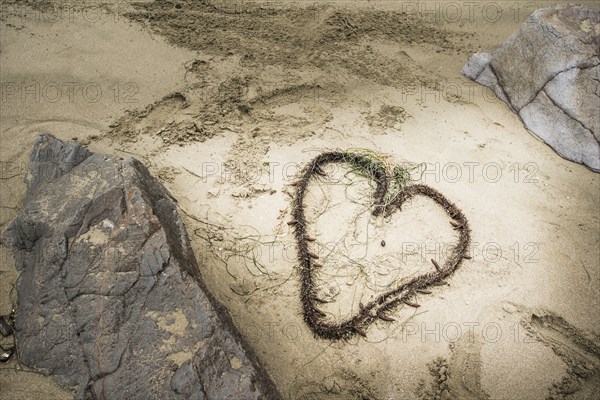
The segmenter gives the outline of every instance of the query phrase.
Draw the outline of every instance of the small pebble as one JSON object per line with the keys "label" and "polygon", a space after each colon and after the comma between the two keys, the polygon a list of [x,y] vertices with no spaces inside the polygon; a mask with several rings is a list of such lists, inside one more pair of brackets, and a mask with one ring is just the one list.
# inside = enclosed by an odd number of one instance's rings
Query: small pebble
{"label": "small pebble", "polygon": [[10,350],[6,351],[4,351],[0,352],[0,362],[7,362],[11,356],[12,355],[12,351]]}

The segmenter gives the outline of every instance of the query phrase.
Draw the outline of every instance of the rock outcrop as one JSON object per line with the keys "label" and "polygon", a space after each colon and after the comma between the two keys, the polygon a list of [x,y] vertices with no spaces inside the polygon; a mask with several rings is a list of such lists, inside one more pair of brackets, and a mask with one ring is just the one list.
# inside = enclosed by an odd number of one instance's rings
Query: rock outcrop
{"label": "rock outcrop", "polygon": [[472,80],[489,87],[518,114],[526,126],[562,156],[568,159],[585,165],[595,171],[600,171],[600,11],[588,9],[582,6],[566,5],[536,10],[520,28],[502,46],[492,53],[475,53],[463,68],[461,72]]}
{"label": "rock outcrop", "polygon": [[19,277],[17,283],[18,308],[15,322],[20,362],[52,376],[74,390],[76,399],[279,399],[280,395],[252,352],[235,328],[226,310],[210,294],[204,284],[184,226],[169,192],[135,159],[120,159],[93,153],[75,143],[63,142],[49,135],[42,135],[37,139],[26,179],[27,191],[22,209],[3,237],[13,244]]}

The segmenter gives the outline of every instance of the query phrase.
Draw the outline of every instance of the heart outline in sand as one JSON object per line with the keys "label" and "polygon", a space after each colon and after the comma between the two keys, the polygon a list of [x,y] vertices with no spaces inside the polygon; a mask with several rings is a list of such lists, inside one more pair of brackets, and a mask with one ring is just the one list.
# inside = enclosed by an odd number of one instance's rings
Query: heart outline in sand
{"label": "heart outline in sand", "polygon": [[[293,220],[288,223],[293,226],[300,266],[301,289],[300,294],[305,321],[313,333],[318,337],[333,340],[347,339],[357,334],[366,336],[365,329],[378,319],[389,321],[395,320],[385,314],[402,303],[415,307],[420,306],[409,300],[417,293],[428,293],[427,288],[440,283],[457,270],[464,258],[470,258],[466,253],[470,243],[470,230],[467,219],[459,208],[438,191],[424,184],[405,185],[389,202],[384,202],[389,186],[390,177],[384,167],[374,164],[367,156],[346,152],[337,151],[322,153],[309,162],[303,171],[298,181],[293,184],[297,188],[293,203]],[[370,166],[369,172],[376,183],[372,213],[374,217],[383,216],[387,217],[398,211],[406,201],[418,195],[429,197],[451,217],[450,223],[459,233],[459,242],[453,248],[450,255],[442,265],[431,259],[437,270],[419,275],[379,295],[373,300],[365,305],[361,305],[359,312],[343,321],[331,323],[324,320],[326,316],[315,304],[320,302],[315,290],[313,275],[314,269],[320,266],[315,260],[317,256],[309,250],[309,241],[314,240],[306,234],[307,223],[304,213],[304,198],[310,179],[315,175],[326,175],[322,168],[329,163],[351,163]]]}

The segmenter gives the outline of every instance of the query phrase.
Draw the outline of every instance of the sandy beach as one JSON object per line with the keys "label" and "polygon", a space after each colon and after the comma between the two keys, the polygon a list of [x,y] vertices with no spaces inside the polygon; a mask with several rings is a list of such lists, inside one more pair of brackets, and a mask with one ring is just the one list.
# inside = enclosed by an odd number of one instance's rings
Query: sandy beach
{"label": "sandy beach", "polygon": [[[24,176],[35,137],[42,132],[82,143],[95,152],[140,159],[177,199],[207,286],[225,306],[286,399],[594,399],[600,389],[600,174],[562,158],[528,131],[516,115],[488,89],[461,76],[460,69],[474,52],[493,50],[509,37],[533,10],[556,2],[399,2],[385,1],[327,2],[112,2],[92,3],[3,1],[0,25],[1,137],[0,226],[3,232],[18,212],[25,191]],[[322,152],[336,149],[385,153],[387,161],[407,167],[413,181],[428,184],[444,194],[464,212],[472,228],[470,256],[444,285],[418,296],[419,308],[403,305],[389,314],[395,321],[379,321],[369,327],[365,335],[338,342],[314,337],[303,320],[296,244],[289,225],[295,181],[305,164]],[[374,218],[367,212],[373,184],[344,166],[330,168],[324,177],[311,181],[305,203],[308,227],[323,266],[316,275],[319,293],[328,301],[321,309],[334,321],[356,313],[362,304],[407,278],[434,269],[430,259],[444,260],[457,235],[439,207],[423,197],[412,200],[389,218]],[[29,371],[14,358],[0,365],[0,399],[67,399],[73,396],[44,375]],[[0,269],[0,315],[8,314],[15,305],[14,283],[18,275],[9,249],[2,245]]]}

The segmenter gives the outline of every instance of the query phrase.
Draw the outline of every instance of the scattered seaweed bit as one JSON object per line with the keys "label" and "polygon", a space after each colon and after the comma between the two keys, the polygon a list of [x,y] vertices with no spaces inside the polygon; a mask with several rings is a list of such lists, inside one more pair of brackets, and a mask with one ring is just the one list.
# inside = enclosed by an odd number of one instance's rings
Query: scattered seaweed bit
{"label": "scattered seaweed bit", "polygon": [[[378,319],[389,321],[393,320],[382,313],[389,311],[403,303],[415,307],[420,306],[405,299],[411,294],[430,286],[439,286],[448,284],[444,279],[452,275],[462,262],[470,243],[470,230],[467,219],[459,208],[438,191],[424,184],[410,184],[410,168],[396,165],[390,157],[366,149],[354,149],[347,151],[334,151],[321,153],[309,162],[301,172],[292,202],[292,216],[297,223],[293,232],[297,243],[297,255],[300,265],[300,280],[301,284],[300,297],[305,322],[316,337],[332,340],[344,340],[356,335],[366,336],[364,329]],[[304,201],[311,179],[316,175],[324,175],[323,167],[328,164],[347,164],[355,174],[373,181],[375,185],[371,207],[371,216],[376,217],[388,217],[401,210],[404,203],[416,196],[428,197],[436,203],[453,219],[457,222],[458,242],[452,249],[442,269],[436,261],[431,260],[437,270],[413,277],[388,290],[362,306],[360,312],[341,321],[328,321],[321,319],[326,315],[314,305],[319,301],[314,299],[315,293],[313,269],[322,266],[313,261],[316,255],[309,250]]]}
{"label": "scattered seaweed bit", "polygon": [[386,315],[385,315],[383,311],[379,310],[376,314],[378,318],[384,321],[391,322],[397,321],[395,319]]}
{"label": "scattered seaweed bit", "polygon": [[323,299],[315,295],[314,295],[310,297],[311,299],[320,303],[325,304],[330,303],[330,301]]}
{"label": "scattered seaweed bit", "polygon": [[406,299],[402,299],[403,303],[411,307],[418,308],[420,307],[420,304],[415,303],[410,301]]}
{"label": "scattered seaweed bit", "polygon": [[324,312],[319,309],[315,308],[315,312],[318,316],[322,317],[326,317],[326,316],[325,312]]}

